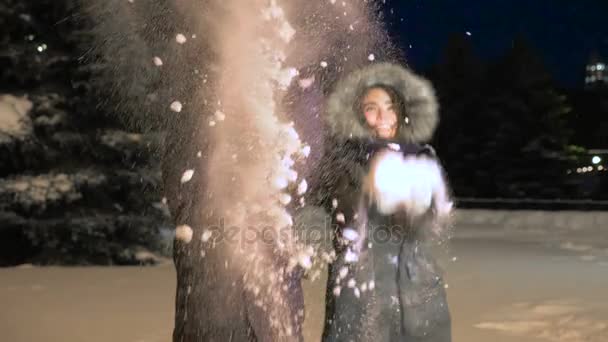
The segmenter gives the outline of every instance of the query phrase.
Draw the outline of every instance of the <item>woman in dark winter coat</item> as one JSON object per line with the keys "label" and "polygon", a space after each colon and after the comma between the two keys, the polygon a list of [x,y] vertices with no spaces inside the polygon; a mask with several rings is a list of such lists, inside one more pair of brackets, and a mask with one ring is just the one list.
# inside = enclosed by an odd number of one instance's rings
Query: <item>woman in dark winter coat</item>
{"label": "woman in dark winter coat", "polygon": [[[387,151],[398,151],[398,155],[415,167],[415,161],[438,166],[432,170],[440,170],[432,149],[423,143],[431,138],[438,121],[438,108],[431,85],[425,80],[394,64],[378,63],[354,72],[338,83],[327,104],[327,123],[331,132],[318,188],[314,189],[313,200],[333,214],[334,232],[333,243],[336,254],[335,261],[330,264],[326,298],[326,315],[323,341],[422,341],[445,342],[451,340],[451,320],[442,279],[438,267],[429,250],[430,241],[442,241],[448,224],[451,205],[441,173],[439,183],[429,174],[411,181],[415,186],[427,184],[429,202],[421,211],[407,205],[387,209],[387,204],[374,189],[374,167]],[[413,194],[408,203],[425,202]]]}

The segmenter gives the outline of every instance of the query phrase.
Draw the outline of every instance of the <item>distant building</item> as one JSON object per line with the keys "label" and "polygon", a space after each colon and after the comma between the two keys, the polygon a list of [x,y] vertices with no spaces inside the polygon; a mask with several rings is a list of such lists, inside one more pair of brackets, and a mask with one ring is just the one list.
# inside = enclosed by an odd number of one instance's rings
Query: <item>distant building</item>
{"label": "distant building", "polygon": [[595,87],[595,86],[608,84],[608,72],[607,65],[603,59],[596,53],[593,53],[590,58],[589,62],[586,66],[586,70],[585,85],[587,87]]}

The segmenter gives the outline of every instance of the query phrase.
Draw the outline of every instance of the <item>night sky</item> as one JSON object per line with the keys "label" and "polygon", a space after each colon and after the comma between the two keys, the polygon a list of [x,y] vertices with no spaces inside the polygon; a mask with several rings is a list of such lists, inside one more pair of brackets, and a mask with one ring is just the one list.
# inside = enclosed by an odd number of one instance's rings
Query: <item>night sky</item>
{"label": "night sky", "polygon": [[584,85],[584,69],[592,51],[598,51],[606,61],[608,57],[608,0],[464,0],[460,1],[446,0],[386,0],[386,10],[389,29],[406,51],[406,55],[411,66],[415,69],[422,70],[439,61],[448,38],[454,33],[460,33],[471,39],[477,56],[485,60],[501,55],[509,46],[516,35],[523,34],[536,51],[540,54],[549,70],[562,86],[577,87]]}

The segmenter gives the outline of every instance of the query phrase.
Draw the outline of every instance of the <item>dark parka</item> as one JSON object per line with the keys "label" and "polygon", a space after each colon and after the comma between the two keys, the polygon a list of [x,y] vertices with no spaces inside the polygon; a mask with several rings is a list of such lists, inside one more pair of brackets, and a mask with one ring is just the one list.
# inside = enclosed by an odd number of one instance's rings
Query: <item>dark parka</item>
{"label": "dark parka", "polygon": [[[326,109],[326,119],[330,134],[321,168],[321,180],[312,193],[313,200],[331,214],[334,230],[333,246],[337,256],[329,268],[326,298],[326,314],[323,341],[407,341],[446,342],[451,340],[451,320],[442,279],[438,266],[430,252],[430,242],[442,241],[447,230],[447,220],[438,218],[433,207],[422,217],[416,219],[408,218],[406,214],[385,216],[377,212],[373,205],[361,207],[362,181],[368,171],[370,155],[378,146],[387,143],[374,140],[356,103],[364,90],[374,85],[390,86],[402,97],[403,104],[399,120],[398,137],[392,142],[400,144],[404,154],[425,154],[434,157],[434,150],[423,143],[431,138],[438,121],[438,107],[431,84],[398,65],[378,63],[352,73],[338,83],[329,98]],[[362,220],[361,215],[367,216],[367,232],[355,243],[342,236],[345,230],[356,226]],[[428,234],[432,225],[439,228],[439,235]],[[353,255],[359,260],[353,261]]]}

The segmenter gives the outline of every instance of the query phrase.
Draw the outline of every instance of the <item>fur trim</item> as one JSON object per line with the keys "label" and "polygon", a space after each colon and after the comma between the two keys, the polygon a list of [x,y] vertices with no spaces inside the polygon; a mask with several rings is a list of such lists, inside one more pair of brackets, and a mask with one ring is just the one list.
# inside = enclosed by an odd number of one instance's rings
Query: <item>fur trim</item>
{"label": "fur trim", "polygon": [[389,63],[376,63],[351,73],[338,82],[327,103],[326,119],[333,134],[340,138],[371,138],[371,131],[365,126],[362,114],[356,113],[353,108],[358,96],[364,88],[374,85],[380,84],[392,87],[402,96],[405,107],[405,111],[399,121],[398,138],[407,142],[420,143],[429,141],[432,137],[439,120],[438,113],[439,108],[433,87],[429,81],[398,65]]}

